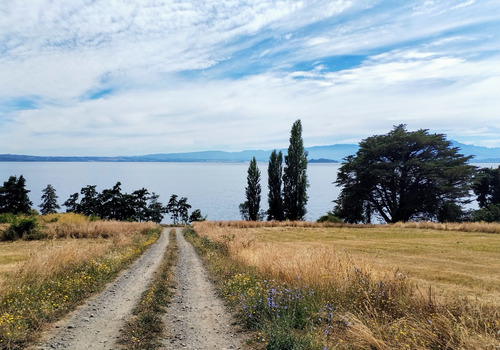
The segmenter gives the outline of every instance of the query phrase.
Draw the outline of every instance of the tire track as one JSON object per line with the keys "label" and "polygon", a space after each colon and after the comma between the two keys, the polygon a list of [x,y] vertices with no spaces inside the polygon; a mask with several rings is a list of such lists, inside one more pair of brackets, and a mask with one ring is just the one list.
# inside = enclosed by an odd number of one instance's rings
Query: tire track
{"label": "tire track", "polygon": [[218,298],[203,266],[193,247],[185,239],[181,232],[177,230],[177,238],[179,249],[179,257],[175,272],[177,284],[177,291],[165,316],[166,330],[169,335],[164,341],[165,349],[188,349],[192,350],[207,349],[216,349],[220,350],[233,349],[243,349],[243,341],[240,335],[236,333],[231,324],[233,322],[232,317],[225,308],[222,301]]}
{"label": "tire track", "polygon": [[115,343],[120,334],[120,330],[126,321],[142,294],[148,286],[151,279],[160,264],[168,243],[168,234],[165,228],[158,240],[128,269],[124,272],[101,293],[91,298],[66,318],[56,324],[54,329],[45,334],[45,341],[40,342],[34,349],[70,349],[74,350],[95,349],[116,349]]}

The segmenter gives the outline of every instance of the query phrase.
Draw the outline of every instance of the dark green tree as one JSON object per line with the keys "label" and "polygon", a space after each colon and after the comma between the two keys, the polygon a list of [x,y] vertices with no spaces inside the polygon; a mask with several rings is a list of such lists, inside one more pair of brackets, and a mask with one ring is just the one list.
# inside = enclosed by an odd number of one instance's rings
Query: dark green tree
{"label": "dark green tree", "polygon": [[307,191],[308,184],[307,175],[307,151],[304,149],[302,137],[302,125],[299,119],[293,125],[291,130],[290,143],[288,153],[285,157],[285,164],[283,178],[283,193],[284,215],[286,220],[303,220],[306,213],[306,205],[308,200]]}
{"label": "dark green tree", "polygon": [[149,191],[144,188],[137,190],[132,193],[134,213],[133,220],[139,222],[148,221],[148,215],[149,217],[148,209]]}
{"label": "dark green tree", "polygon": [[207,218],[203,216],[200,209],[197,209],[193,211],[189,217],[189,222],[199,222],[207,220],[205,219]]}
{"label": "dark green tree", "polygon": [[357,154],[346,157],[338,173],[336,184],[344,187],[336,201],[335,214],[347,222],[371,222],[373,213],[386,222],[390,223],[420,219],[449,221],[451,217],[457,217],[457,206],[466,202],[475,168],[467,164],[471,157],[466,157],[458,153],[458,148],[452,147],[443,134],[430,134],[424,129],[413,132],[406,131],[405,125],[398,125],[388,134],[369,137],[361,142]]}
{"label": "dark green tree", "polygon": [[41,214],[43,215],[55,213],[61,208],[57,202],[58,195],[57,197],[56,192],[54,188],[51,184],[46,185],[48,186],[41,192],[43,193],[41,198],[43,202],[39,205]]}
{"label": "dark green tree", "polygon": [[83,188],[82,188],[80,192],[82,196],[80,203],[80,210],[83,215],[88,216],[97,215],[95,216],[100,216],[101,212],[101,205],[98,193],[96,190],[96,185],[89,185]]}
{"label": "dark green tree", "polygon": [[32,202],[29,200],[28,194],[30,191],[25,188],[26,184],[25,178],[21,175],[18,179],[16,176],[10,176],[8,181],[4,182],[3,186],[0,187],[0,213],[25,214],[30,214]]}
{"label": "dark green tree", "polygon": [[178,209],[179,217],[182,223],[187,224],[189,220],[189,210],[191,207],[191,205],[187,203],[187,199],[186,197],[182,197],[178,202]]}
{"label": "dark green tree", "polygon": [[260,211],[261,190],[260,179],[260,170],[258,169],[257,162],[254,156],[250,163],[247,173],[247,187],[245,188],[246,200],[244,203],[240,204],[240,211],[242,216],[245,220],[249,220],[256,221],[261,219]]}
{"label": "dark green tree", "polygon": [[273,151],[270,156],[268,167],[268,202],[269,208],[267,212],[267,220],[275,220],[282,221],[284,218],[284,212],[282,192],[283,160],[282,152],[274,150]]}
{"label": "dark green tree", "polygon": [[479,169],[476,175],[476,179],[473,185],[473,190],[477,198],[479,209],[473,212],[471,218],[474,221],[496,222],[500,221],[500,166],[497,168],[483,168]]}
{"label": "dark green tree", "polygon": [[70,196],[63,204],[66,208],[66,212],[69,213],[81,213],[81,209],[80,205],[78,201],[79,197],[79,193],[75,193],[71,195]]}
{"label": "dark green tree", "polygon": [[170,213],[174,225],[178,223],[179,219],[179,207],[178,196],[174,194],[172,194],[167,205],[165,209],[167,213]]}
{"label": "dark green tree", "polygon": [[250,220],[249,211],[249,206],[247,201],[240,203],[239,208],[240,214],[242,218],[242,220],[248,221]]}
{"label": "dark green tree", "polygon": [[479,169],[476,176],[476,180],[473,185],[474,192],[477,197],[478,204],[480,208],[485,208],[492,204],[496,205],[500,204],[500,166],[497,168],[483,168]]}
{"label": "dark green tree", "polygon": [[153,192],[150,196],[148,200],[149,204],[148,204],[146,220],[151,221],[156,223],[160,223],[164,217],[163,214],[166,210],[165,208],[159,200],[159,195],[158,195]]}
{"label": "dark green tree", "polygon": [[125,220],[128,218],[124,214],[125,211],[124,206],[124,197],[121,191],[121,182],[117,182],[111,189],[104,189],[99,195],[100,209],[99,216],[104,219],[121,220]]}

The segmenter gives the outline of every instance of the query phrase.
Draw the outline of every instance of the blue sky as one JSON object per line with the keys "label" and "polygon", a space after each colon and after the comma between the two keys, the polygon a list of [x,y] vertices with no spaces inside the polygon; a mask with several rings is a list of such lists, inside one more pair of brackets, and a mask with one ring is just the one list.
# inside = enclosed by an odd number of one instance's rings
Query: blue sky
{"label": "blue sky", "polygon": [[297,118],[302,120],[305,146],[358,142],[371,135],[387,133],[394,125],[405,123],[409,131],[424,128],[460,142],[500,148],[500,3],[496,1],[462,0],[416,1],[339,0],[281,1],[268,0],[224,1],[141,0],[91,1],[87,0],[37,1],[11,0],[0,3],[0,153],[43,155],[130,155],[207,150],[273,149],[287,146],[291,125]]}

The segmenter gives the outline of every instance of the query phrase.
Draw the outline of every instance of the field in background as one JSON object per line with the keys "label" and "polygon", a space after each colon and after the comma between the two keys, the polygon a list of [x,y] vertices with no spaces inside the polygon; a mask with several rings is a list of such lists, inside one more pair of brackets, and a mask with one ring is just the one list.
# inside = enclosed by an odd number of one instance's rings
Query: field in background
{"label": "field in background", "polygon": [[[355,348],[390,349],[398,344],[398,348],[425,349],[444,349],[494,348],[500,345],[500,240],[500,234],[486,232],[500,232],[500,225],[496,224],[408,224],[363,226],[321,225],[310,223],[284,223],[206,222],[196,224],[194,228],[200,237],[214,242],[238,264],[255,267],[262,279],[284,283],[280,296],[293,288],[311,288],[318,297],[309,303],[324,305],[317,310],[319,322],[309,326],[313,329],[323,328],[323,332],[292,329],[291,333],[312,334],[318,348],[339,348],[348,341]],[[225,286],[232,285],[233,291],[225,291],[234,299],[240,299],[244,308],[250,308],[246,300],[257,291],[234,293],[235,284],[243,291],[254,278],[244,273],[238,277],[230,276]],[[263,304],[267,295],[275,295],[278,287],[263,288]],[[325,326],[325,310],[329,309],[337,312],[330,312]],[[261,287],[263,282],[254,282]],[[306,309],[314,308],[310,304]],[[220,266],[215,269],[225,270]]]}

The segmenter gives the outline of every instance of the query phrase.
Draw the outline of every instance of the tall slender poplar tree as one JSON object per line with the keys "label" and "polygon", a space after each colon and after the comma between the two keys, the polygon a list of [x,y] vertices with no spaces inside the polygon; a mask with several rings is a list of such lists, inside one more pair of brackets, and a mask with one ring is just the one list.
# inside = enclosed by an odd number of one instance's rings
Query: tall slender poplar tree
{"label": "tall slender poplar tree", "polygon": [[251,161],[248,169],[247,182],[247,187],[245,188],[246,196],[246,201],[240,205],[240,210],[241,214],[244,219],[249,220],[256,221],[261,219],[260,208],[261,193],[260,176],[260,171],[257,166],[257,162],[255,156]]}
{"label": "tall slender poplar tree", "polygon": [[278,152],[274,149],[270,156],[268,168],[268,202],[269,208],[267,212],[267,220],[275,220],[282,221],[284,218],[284,213],[282,192],[283,156],[281,151]]}
{"label": "tall slender poplar tree", "polygon": [[307,151],[304,149],[302,137],[302,127],[300,119],[293,124],[291,131],[290,142],[288,153],[285,157],[285,165],[283,179],[283,191],[284,213],[285,219],[292,220],[304,220],[306,212],[306,206],[308,198],[307,193],[308,182],[307,177]]}

